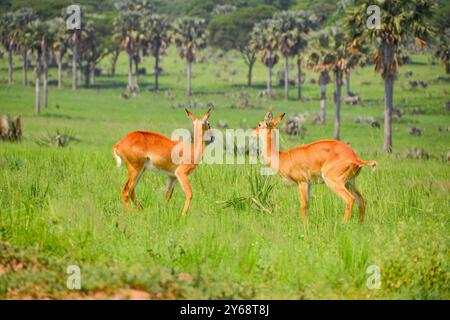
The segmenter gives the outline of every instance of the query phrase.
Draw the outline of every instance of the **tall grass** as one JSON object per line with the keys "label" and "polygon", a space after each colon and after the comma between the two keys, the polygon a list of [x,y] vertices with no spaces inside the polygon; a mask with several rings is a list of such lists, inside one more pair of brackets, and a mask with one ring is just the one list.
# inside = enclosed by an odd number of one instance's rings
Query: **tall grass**
{"label": "tall grass", "polygon": [[[349,223],[340,225],[345,208],[343,202],[324,185],[313,185],[308,226],[301,223],[297,188],[283,185],[278,177],[262,177],[251,165],[200,165],[190,179],[194,195],[190,215],[186,218],[181,217],[184,196],[178,184],[171,202],[167,205],[163,197],[165,178],[148,172],[141,180],[137,193],[145,209],[124,211],[120,191],[126,180],[126,170],[116,168],[110,153],[110,146],[128,132],[140,129],[150,129],[166,134],[179,127],[191,128],[182,110],[172,109],[170,101],[161,95],[144,92],[137,98],[126,100],[119,98],[125,82],[125,65],[122,61],[117,78],[99,78],[99,86],[120,85],[100,90],[84,88],[75,93],[50,87],[50,108],[40,116],[34,116],[32,105],[33,89],[0,84],[0,113],[23,114],[24,140],[17,144],[0,143],[0,241],[12,244],[24,261],[38,255],[52,272],[0,277],[0,296],[6,297],[11,290],[41,290],[56,296],[65,290],[65,269],[68,264],[79,264],[83,274],[82,289],[86,291],[125,287],[139,288],[171,298],[364,298],[449,298],[448,248],[450,176],[448,163],[436,159],[422,160],[406,159],[397,154],[386,156],[381,154],[382,131],[352,121],[360,114],[378,117],[382,115],[382,85],[378,75],[368,68],[354,72],[352,90],[358,92],[367,103],[363,106],[343,106],[342,137],[356,149],[363,159],[377,159],[379,171],[363,170],[356,182],[368,203],[366,224],[359,225],[355,210]],[[407,80],[400,78],[396,85],[395,104],[406,111],[405,120],[394,125],[394,149],[401,153],[416,145],[437,155],[450,149],[450,134],[436,128],[448,125],[449,116],[441,106],[447,97],[445,85],[432,82],[428,90],[400,89]],[[234,84],[212,80],[212,64],[197,65],[193,92],[201,102],[215,101],[217,107],[210,119],[213,126],[222,118],[233,127],[238,127],[245,117],[249,127],[261,120],[267,107],[275,104],[275,112],[317,111],[317,101],[267,101],[256,110],[234,110],[227,108],[233,102],[224,91],[240,91],[245,79],[244,75]],[[182,66],[171,61],[177,57],[172,51],[163,61],[169,74],[161,77],[161,87],[171,89],[178,100],[183,100],[184,83],[177,81]],[[36,138],[59,129],[65,129],[80,140],[63,148],[55,148],[35,144]],[[309,126],[305,140],[283,136],[283,149],[332,135],[332,121],[325,126]],[[381,271],[381,290],[371,290],[366,287],[369,265],[378,265]],[[405,67],[432,81],[438,66],[418,64]],[[409,136],[408,129],[411,123],[424,129],[423,137]],[[306,83],[305,94],[317,99],[318,87]],[[256,85],[263,85],[264,69],[260,65],[255,72]],[[407,111],[418,105],[426,109],[426,115],[413,116]],[[9,251],[2,249],[0,266],[4,265]],[[179,274],[191,274],[190,280],[180,280]],[[23,284],[39,283],[38,289]],[[424,55],[413,59],[426,62]],[[236,62],[238,69],[244,71],[242,63]],[[249,90],[252,95],[258,93],[258,88]],[[1,79],[5,78],[2,61]],[[373,85],[362,85],[369,80]],[[148,76],[141,81],[149,82]]]}

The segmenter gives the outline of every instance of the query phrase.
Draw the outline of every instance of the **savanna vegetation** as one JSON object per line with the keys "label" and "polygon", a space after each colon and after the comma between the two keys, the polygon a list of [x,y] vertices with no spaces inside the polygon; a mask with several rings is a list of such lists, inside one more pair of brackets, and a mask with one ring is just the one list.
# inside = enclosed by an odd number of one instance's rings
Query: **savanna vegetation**
{"label": "savanna vegetation", "polygon": [[[43,1],[1,0],[0,112],[0,129],[0,298],[92,298],[217,299],[449,299],[449,274],[450,130],[448,2],[444,1],[377,1],[386,20],[378,30],[365,29],[365,1],[228,0],[218,1],[98,1],[82,0],[82,30],[66,31],[64,10],[71,1]],[[281,150],[321,139],[338,139],[350,144],[363,160],[377,159],[378,170],[363,169],[357,183],[367,202],[366,222],[358,223],[356,207],[348,224],[340,224],[345,204],[324,185],[313,185],[308,224],[300,222],[297,188],[284,184],[278,176],[260,176],[261,165],[201,164],[190,178],[193,194],[189,217],[180,216],[185,196],[177,184],[171,203],[164,201],[165,177],[151,173],[144,174],[136,192],[145,210],[124,210],[121,191],[127,176],[125,168],[116,168],[110,147],[130,131],[150,130],[170,136],[175,128],[193,129],[184,107],[200,117],[211,103],[215,106],[209,120],[213,128],[254,128],[268,110],[287,114],[280,127]],[[82,275],[81,290],[69,290],[66,285],[68,265],[79,265]],[[379,267],[381,288],[369,289],[369,265]],[[20,116],[21,132],[11,137],[15,116]]]}

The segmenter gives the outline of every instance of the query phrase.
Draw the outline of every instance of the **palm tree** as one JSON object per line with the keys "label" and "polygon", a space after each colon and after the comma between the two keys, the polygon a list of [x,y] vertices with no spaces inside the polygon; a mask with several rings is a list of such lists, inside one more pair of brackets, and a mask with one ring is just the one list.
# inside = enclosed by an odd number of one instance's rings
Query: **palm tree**
{"label": "palm tree", "polygon": [[154,14],[144,18],[143,27],[145,31],[145,41],[149,48],[152,55],[155,59],[154,72],[155,74],[154,91],[156,94],[159,90],[159,80],[160,66],[159,68],[161,50],[165,50],[170,44],[171,38],[169,33],[171,26],[168,20],[167,16],[163,15]]}
{"label": "palm tree", "polygon": [[28,27],[26,27],[24,32],[26,37],[28,38],[28,43],[30,44],[30,48],[35,54],[35,111],[36,114],[39,114],[41,110],[41,99],[40,101],[41,93],[40,83],[41,77],[41,73],[43,50],[43,46],[42,46],[44,34],[47,32],[47,25],[43,22],[38,19],[32,22]]}
{"label": "palm tree", "polygon": [[349,97],[353,95],[350,88],[351,70],[359,66],[362,67],[366,65],[368,61],[368,55],[369,55],[367,46],[356,46],[351,44],[347,45],[350,38],[348,34],[346,34],[346,39],[347,47],[345,51],[345,58],[347,62],[346,66],[345,75],[345,80],[346,96]]}
{"label": "palm tree", "polygon": [[[284,83],[285,89],[284,96],[285,100],[288,100],[289,83],[289,58],[298,54],[300,50],[306,46],[306,42],[304,38],[304,35],[309,32],[309,25],[305,23],[305,19],[301,20],[299,19],[305,16],[303,11],[296,13],[287,11],[283,11],[275,15],[274,19],[275,23],[275,28],[278,39],[278,48],[284,58]],[[301,76],[301,68],[300,70],[300,78]],[[301,78],[299,80],[301,83]]]}
{"label": "palm tree", "polygon": [[296,52],[297,58],[297,99],[300,100],[302,99],[302,63],[304,51],[307,47],[308,43],[306,38],[309,32],[317,28],[319,24],[317,16],[311,13],[300,10],[296,15],[297,23],[297,27],[300,31],[297,40]]}
{"label": "palm tree", "polygon": [[109,53],[110,48],[110,37],[105,36],[107,33],[109,28],[108,21],[101,18],[92,18],[89,20],[85,21],[84,32],[85,33],[82,45],[80,47],[80,68],[84,77],[85,85],[95,84],[95,75],[96,67],[101,60]]}
{"label": "palm tree", "polygon": [[24,86],[28,85],[28,65],[29,63],[28,58],[28,53],[30,49],[30,43],[28,43],[28,37],[26,37],[24,31],[27,25],[36,19],[36,14],[33,9],[27,8],[22,8],[15,12],[16,25],[15,23],[17,35],[17,51],[22,55],[23,59],[23,73],[22,82]]}
{"label": "palm tree", "polygon": [[335,89],[334,100],[336,105],[334,139],[336,140],[340,140],[340,117],[341,95],[343,80],[343,75],[349,68],[349,62],[353,63],[352,56],[347,56],[347,39],[344,33],[340,27],[331,28],[328,36],[330,41],[328,43],[329,45],[327,49],[329,50],[331,56],[334,58],[332,70],[334,74],[335,78]]}
{"label": "palm tree", "polygon": [[138,84],[133,81],[133,58],[138,50],[139,49],[138,44],[141,40],[140,25],[140,19],[141,15],[136,11],[126,10],[128,11],[122,11],[116,19],[114,25],[114,37],[119,43],[121,48],[127,52],[128,56],[128,84],[127,89],[132,92]]}
{"label": "palm tree", "polygon": [[58,68],[58,88],[61,89],[63,85],[62,72],[62,62],[63,58],[67,51],[68,45],[68,34],[65,27],[65,23],[64,19],[60,18],[55,18],[50,21],[50,27],[52,30],[52,34],[54,35],[52,51],[56,61]]}
{"label": "palm tree", "polygon": [[439,40],[436,52],[435,53],[436,57],[438,57],[444,65],[445,67],[445,72],[446,74],[450,74],[450,28],[446,28],[439,36]]}
{"label": "palm tree", "polygon": [[46,110],[48,106],[48,72],[53,44],[55,37],[56,30],[52,28],[50,22],[42,22],[42,28],[43,32],[41,37],[42,59],[42,69],[44,77],[43,78],[43,106]]}
{"label": "palm tree", "polygon": [[16,48],[17,42],[18,30],[16,27],[16,23],[17,21],[14,13],[9,12],[1,14],[0,19],[0,39],[3,46],[8,53],[8,83],[11,84],[13,83],[13,53]]}
{"label": "palm tree", "polygon": [[81,29],[70,30],[70,34],[69,43],[71,44],[72,54],[72,90],[76,90],[78,85],[77,82],[77,72],[78,54],[78,50],[80,43],[82,40],[82,33]]}
{"label": "palm tree", "polygon": [[368,40],[376,44],[376,50],[374,58],[375,71],[380,73],[385,83],[385,110],[384,133],[384,152],[392,153],[392,119],[394,84],[399,65],[398,58],[398,52],[399,46],[407,40],[412,37],[416,38],[416,42],[421,46],[425,46],[427,37],[430,35],[431,31],[427,21],[431,17],[433,4],[429,1],[417,0],[378,0],[371,3],[378,5],[382,19],[382,23],[375,28],[368,28],[366,25],[367,15],[366,11],[368,4],[364,3],[357,6],[348,12],[346,19],[347,29],[353,31],[353,42],[357,45]]}
{"label": "palm tree", "polygon": [[173,37],[181,58],[185,59],[187,63],[187,96],[192,96],[192,87],[191,83],[192,77],[192,65],[196,58],[197,51],[205,47],[206,45],[206,25],[204,19],[189,17],[182,17],[173,25]]}
{"label": "palm tree", "polygon": [[260,61],[266,66],[268,70],[267,85],[267,94],[272,97],[272,77],[273,67],[279,62],[279,57],[276,52],[278,45],[278,36],[275,27],[275,21],[272,19],[268,19],[254,25],[251,36],[251,44],[253,48],[259,51],[260,55]]}
{"label": "palm tree", "polygon": [[313,71],[319,73],[319,83],[321,87],[320,104],[320,123],[325,125],[326,121],[326,85],[330,82],[330,78],[329,73],[334,66],[335,62],[335,58],[334,54],[327,50],[329,43],[330,39],[326,33],[323,32],[316,35],[313,41],[312,49],[307,58],[307,66]]}

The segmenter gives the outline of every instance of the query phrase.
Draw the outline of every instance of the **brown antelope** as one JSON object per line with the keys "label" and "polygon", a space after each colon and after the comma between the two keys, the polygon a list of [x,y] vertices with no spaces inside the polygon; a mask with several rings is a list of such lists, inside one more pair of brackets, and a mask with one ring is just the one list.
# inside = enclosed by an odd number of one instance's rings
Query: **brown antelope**
{"label": "brown antelope", "polygon": [[377,162],[372,160],[367,162],[359,159],[353,149],[345,143],[334,140],[321,140],[297,147],[284,152],[279,152],[272,139],[275,132],[276,125],[284,118],[284,113],[273,119],[271,112],[267,112],[264,120],[259,122],[258,127],[255,129],[254,134],[262,137],[263,151],[263,157],[265,161],[271,168],[276,170],[288,182],[297,184],[299,189],[300,210],[302,221],[307,222],[309,194],[311,183],[324,181],[328,187],[343,199],[347,205],[342,223],[345,223],[349,219],[352,208],[356,199],[358,205],[360,222],[364,222],[365,210],[365,201],[361,194],[356,188],[355,179],[363,166],[371,166],[374,171],[377,166]]}
{"label": "brown antelope", "polygon": [[[128,171],[128,179],[122,191],[123,199],[127,208],[130,208],[129,197],[138,208],[142,209],[141,203],[137,200],[135,190],[145,170],[153,171],[167,175],[167,180],[165,197],[168,203],[171,199],[175,183],[178,180],[185,194],[185,202],[183,210],[183,215],[187,215],[192,197],[192,191],[188,179],[189,175],[193,172],[203,156],[205,145],[204,135],[206,131],[210,129],[209,119],[211,108],[200,118],[196,118],[191,112],[186,109],[187,116],[193,121],[194,127],[194,145],[187,145],[180,141],[175,141],[163,135],[149,131],[138,131],[130,133],[114,145],[112,152],[118,168],[124,160]],[[174,161],[174,155],[181,157],[179,161]]]}

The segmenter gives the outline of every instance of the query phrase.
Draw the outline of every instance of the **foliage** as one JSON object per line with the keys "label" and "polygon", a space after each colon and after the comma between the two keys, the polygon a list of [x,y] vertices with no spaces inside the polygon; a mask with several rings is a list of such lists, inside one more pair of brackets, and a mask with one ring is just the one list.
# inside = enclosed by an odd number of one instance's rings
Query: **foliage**
{"label": "foliage", "polygon": [[205,20],[197,18],[187,17],[183,17],[178,20],[174,25],[173,30],[173,38],[176,45],[178,49],[180,57],[184,59],[189,62],[195,61],[197,55],[197,51],[205,47],[206,47],[206,42],[207,36],[205,31],[206,29],[206,24]]}
{"label": "foliage", "polygon": [[360,4],[354,8],[350,9],[346,21],[348,30],[352,30],[352,45],[357,46],[366,41],[372,41],[377,43],[377,47],[374,59],[375,63],[375,70],[381,74],[384,79],[393,77],[397,72],[399,62],[397,50],[401,44],[411,37],[415,38],[417,42],[421,47],[425,46],[432,31],[427,22],[432,13],[432,3],[428,1],[416,0],[412,1],[402,0],[396,1],[377,1],[376,3],[380,8],[380,14],[383,18],[379,27],[375,28],[366,28],[366,12],[367,3]]}

